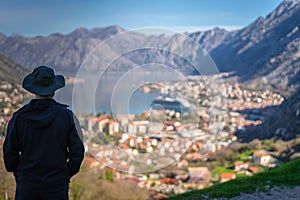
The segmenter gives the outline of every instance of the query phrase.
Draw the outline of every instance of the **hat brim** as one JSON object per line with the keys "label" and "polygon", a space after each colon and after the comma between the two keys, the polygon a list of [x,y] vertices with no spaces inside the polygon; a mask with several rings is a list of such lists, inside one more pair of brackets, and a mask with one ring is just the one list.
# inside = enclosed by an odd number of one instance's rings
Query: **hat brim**
{"label": "hat brim", "polygon": [[40,86],[34,85],[32,84],[33,76],[31,73],[24,78],[22,85],[24,89],[34,94],[40,95],[43,96],[49,95],[53,93],[58,89],[63,88],[65,85],[65,80],[63,76],[61,75],[56,75],[54,81],[52,85],[48,86]]}

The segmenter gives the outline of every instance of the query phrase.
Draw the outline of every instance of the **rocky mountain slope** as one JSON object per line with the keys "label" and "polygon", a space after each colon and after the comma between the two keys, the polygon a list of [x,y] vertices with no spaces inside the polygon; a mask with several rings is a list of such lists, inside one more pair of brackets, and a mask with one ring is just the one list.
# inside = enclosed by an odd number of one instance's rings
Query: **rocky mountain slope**
{"label": "rocky mountain slope", "polygon": [[300,19],[300,5],[299,1],[289,0],[285,0],[272,12],[264,18],[265,17],[260,17],[248,26],[235,33],[230,35],[218,46],[211,51],[211,55],[219,67],[224,71],[235,71],[244,80],[252,79],[261,80],[263,84],[270,84],[276,87],[281,87],[291,86],[299,84],[300,56]]}
{"label": "rocky mountain slope", "polygon": [[20,82],[27,72],[28,71],[21,66],[17,64],[12,60],[6,56],[0,53],[0,80],[8,83],[20,83]]}

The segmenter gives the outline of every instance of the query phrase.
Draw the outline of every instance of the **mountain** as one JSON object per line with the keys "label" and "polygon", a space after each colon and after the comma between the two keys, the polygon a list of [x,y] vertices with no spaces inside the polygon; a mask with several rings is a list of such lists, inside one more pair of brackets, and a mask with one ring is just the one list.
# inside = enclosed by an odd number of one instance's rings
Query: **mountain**
{"label": "mountain", "polygon": [[[77,71],[81,63],[94,48],[106,39],[118,34],[119,42],[115,43],[104,43],[105,51],[101,52],[106,56],[99,55],[99,61],[101,64],[101,57],[104,61],[108,57],[114,58],[121,54],[122,56],[113,63],[112,70],[117,71],[127,70],[137,65],[141,65],[149,63],[158,63],[173,67],[182,71],[188,74],[194,74],[194,69],[185,67],[190,64],[186,63],[188,62],[173,52],[179,52],[186,57],[195,58],[195,53],[202,51],[201,46],[206,48],[211,49],[219,45],[229,32],[222,29],[216,28],[212,30],[190,34],[191,38],[197,41],[202,46],[195,45],[191,45],[191,39],[186,39],[188,35],[176,34],[172,36],[158,35],[147,35],[136,32],[125,33],[124,29],[117,26],[112,26],[103,28],[95,28],[91,30],[83,28],[79,28],[70,33],[65,35],[58,33],[52,34],[46,37],[39,36],[33,37],[25,37],[18,35],[4,36],[0,37],[0,50],[27,68],[31,69],[38,65],[49,65],[54,67],[55,69],[67,71],[73,73]],[[127,49],[134,50],[125,54],[121,52]],[[98,64],[89,67],[96,70]],[[160,48],[150,48],[154,46]]]}
{"label": "mountain", "polygon": [[[299,86],[300,74],[299,75],[300,52],[299,48],[300,44],[300,5],[299,1],[293,0],[284,0],[275,10],[265,17],[260,17],[243,29],[229,32],[225,30],[217,28],[211,30],[192,33],[187,35],[200,44],[210,54],[220,71],[225,72],[233,71],[240,79],[240,81],[247,81],[251,80],[255,85],[270,85],[283,91],[288,87],[293,88]],[[26,68],[31,69],[38,65],[44,64],[52,66],[56,69],[76,72],[82,62],[91,51],[100,43],[116,34],[124,33],[126,31],[118,26],[108,26],[110,27],[95,28],[90,30],[83,28],[79,28],[68,34],[64,35],[59,33],[55,33],[48,36],[25,37],[18,35],[6,36],[0,33],[0,51],[1,51]],[[113,44],[106,46],[105,55],[118,55],[119,50],[124,48],[133,49],[139,46],[151,46],[159,44],[163,48],[168,50],[181,49],[187,57],[195,58],[195,53],[200,50],[188,44],[187,39],[178,34],[170,36],[160,35],[147,35],[140,33],[131,32],[130,38],[125,33],[123,40],[117,44]],[[192,69],[186,69],[187,62],[179,58],[171,52],[162,51],[153,49],[139,49],[139,51],[134,51],[122,56],[117,62],[112,70],[126,70],[133,66],[148,63],[159,63],[173,66],[189,74],[194,73]]]}
{"label": "mountain", "polygon": [[0,51],[1,51],[26,68],[31,69],[39,65],[47,65],[54,66],[58,69],[65,70],[72,70],[76,69],[91,50],[101,41],[112,35],[124,30],[117,26],[110,26],[112,27],[100,28],[96,28],[89,31],[89,30],[82,28],[77,29],[69,34],[65,35],[58,33],[52,34],[46,37],[40,36],[33,37],[31,38],[18,35],[12,35],[8,37],[0,37]]}
{"label": "mountain", "polygon": [[299,71],[300,69],[300,48],[299,50],[300,42],[300,5],[299,1],[285,0],[272,12],[264,18],[265,17],[260,17],[248,26],[230,35],[219,45],[210,52],[216,63],[222,71],[235,71],[238,76],[243,80],[250,80],[261,81],[261,83],[283,88],[287,86],[299,85],[300,77]]}
{"label": "mountain", "polygon": [[[39,65],[47,65],[52,66],[56,69],[60,70],[64,70],[72,72],[76,72],[84,58],[102,41],[113,35],[125,31],[118,26],[109,26],[111,27],[99,28],[95,28],[91,30],[83,28],[79,28],[68,34],[64,35],[59,33],[55,33],[48,36],[24,37],[19,35],[3,36],[5,35],[0,36],[0,51],[9,56],[17,62],[22,64],[26,69],[32,69]],[[111,50],[109,50],[105,53],[112,54]]]}
{"label": "mountain", "polygon": [[17,64],[12,60],[6,56],[0,53],[0,80],[5,82],[12,83],[20,83],[20,82],[24,76],[29,72],[21,66]]}
{"label": "mountain", "polygon": [[221,45],[225,38],[234,33],[235,32],[231,32],[231,33],[224,29],[216,28],[206,31],[202,31],[189,34],[190,37],[196,41],[201,45],[202,45],[205,50],[209,52],[213,49]]}

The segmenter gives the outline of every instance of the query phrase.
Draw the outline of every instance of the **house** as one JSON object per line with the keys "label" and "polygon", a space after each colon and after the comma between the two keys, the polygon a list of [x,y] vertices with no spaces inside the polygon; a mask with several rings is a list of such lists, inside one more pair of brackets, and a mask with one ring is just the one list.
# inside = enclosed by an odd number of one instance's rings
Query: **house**
{"label": "house", "polygon": [[199,152],[196,152],[192,153],[187,153],[185,156],[186,160],[193,161],[195,162],[200,160],[201,158],[201,154]]}
{"label": "house", "polygon": [[120,130],[119,125],[120,124],[112,120],[110,120],[109,122],[109,126],[108,130],[109,128],[109,133],[110,135],[114,135],[114,133],[118,133]]}
{"label": "house", "polygon": [[268,166],[271,161],[271,155],[268,153],[264,151],[258,151],[260,152],[255,152],[252,156],[252,161],[257,164],[264,166]]}
{"label": "house", "polygon": [[174,178],[168,178],[166,177],[161,179],[161,184],[176,185],[178,185],[178,181]]}
{"label": "house", "polygon": [[182,160],[177,163],[177,167],[180,168],[188,167],[188,161],[186,160]]}
{"label": "house", "polygon": [[100,162],[94,158],[90,157],[85,157],[84,159],[84,163],[88,166],[90,170],[96,173],[98,170],[103,169],[104,166],[103,166],[101,162]]}
{"label": "house", "polygon": [[221,182],[225,182],[236,178],[236,174],[234,173],[221,173],[220,176]]}
{"label": "house", "polygon": [[187,182],[183,183],[183,187],[185,188],[202,189],[208,186],[210,181],[211,175],[207,167],[190,167],[188,168],[189,174],[189,180],[188,178]]}
{"label": "house", "polygon": [[149,179],[159,179],[160,177],[161,176],[157,173],[150,173],[149,175]]}
{"label": "house", "polygon": [[182,182],[182,186],[183,188],[202,189],[206,187],[209,186],[211,175],[207,167],[188,167],[189,175],[186,181],[185,179],[183,183]]}
{"label": "house", "polygon": [[97,122],[97,118],[92,116],[89,116],[85,118],[85,125],[86,129],[90,132],[92,132],[96,130],[96,126],[95,126]]}
{"label": "house", "polygon": [[258,173],[259,172],[259,168],[256,166],[252,166],[249,168],[252,173]]}
{"label": "house", "polygon": [[249,164],[249,162],[237,161],[234,163],[234,170],[238,172],[240,171],[244,171],[248,169],[249,167],[250,162]]}

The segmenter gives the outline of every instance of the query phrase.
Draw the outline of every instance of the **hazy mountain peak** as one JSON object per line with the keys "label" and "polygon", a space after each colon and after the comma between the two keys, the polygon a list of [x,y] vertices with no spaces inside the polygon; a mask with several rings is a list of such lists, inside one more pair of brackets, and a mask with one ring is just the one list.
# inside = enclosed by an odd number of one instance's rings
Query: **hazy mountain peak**
{"label": "hazy mountain peak", "polygon": [[68,36],[72,37],[73,38],[88,38],[89,36],[89,32],[90,32],[87,28],[81,27],[76,29],[75,30],[68,34]]}
{"label": "hazy mountain peak", "polygon": [[284,0],[283,2],[279,4],[279,5],[274,11],[270,13],[267,17],[268,18],[272,19],[282,17],[285,15],[289,15],[292,13],[290,12],[295,12],[300,9],[300,1],[298,0]]}
{"label": "hazy mountain peak", "polygon": [[75,39],[88,39],[92,38],[101,39],[105,39],[109,34],[109,36],[117,34],[125,30],[119,26],[115,25],[111,26],[105,27],[97,27],[90,30],[86,28],[81,27],[76,29],[69,34],[67,35]]}

